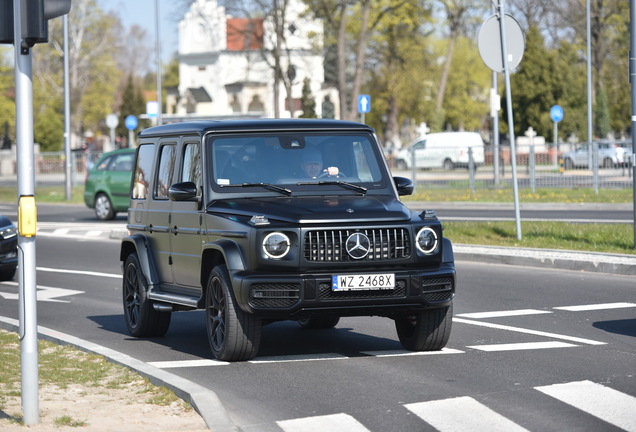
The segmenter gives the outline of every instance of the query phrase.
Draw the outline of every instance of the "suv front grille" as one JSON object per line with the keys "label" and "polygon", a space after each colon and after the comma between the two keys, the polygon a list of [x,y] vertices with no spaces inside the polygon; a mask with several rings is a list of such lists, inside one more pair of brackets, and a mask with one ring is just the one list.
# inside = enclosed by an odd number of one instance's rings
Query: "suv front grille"
{"label": "suv front grille", "polygon": [[250,293],[250,305],[255,308],[286,308],[291,306],[297,302],[300,298],[300,284],[296,283],[259,283],[251,286]]}
{"label": "suv front grille", "polygon": [[[304,237],[304,256],[307,261],[316,262],[349,262],[386,261],[410,258],[411,245],[409,231],[404,228],[378,228],[376,229],[350,230],[320,230],[308,231]],[[346,239],[355,232],[363,233],[369,238],[370,246],[368,255],[361,259],[354,259],[346,252]]]}

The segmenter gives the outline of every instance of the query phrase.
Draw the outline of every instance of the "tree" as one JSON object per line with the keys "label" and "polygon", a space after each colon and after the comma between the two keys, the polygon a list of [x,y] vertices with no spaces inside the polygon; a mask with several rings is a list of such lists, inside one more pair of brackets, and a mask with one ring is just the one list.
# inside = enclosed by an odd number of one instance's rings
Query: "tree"
{"label": "tree", "polygon": [[301,107],[303,112],[300,116],[300,118],[316,118],[317,116],[315,111],[316,103],[311,93],[309,78],[305,78],[303,84],[301,102]]}
{"label": "tree", "polygon": [[[69,69],[71,104],[71,128],[73,133],[81,136],[85,130],[99,130],[106,115],[112,112],[115,105],[118,84],[121,76],[115,60],[119,31],[121,24],[117,18],[105,13],[97,4],[95,0],[74,0],[69,17]],[[34,105],[47,107],[34,110],[34,121],[42,126],[48,121],[62,124],[63,65],[62,18],[49,21],[49,43],[40,45],[33,51]],[[43,141],[52,139],[53,135],[43,132],[46,128],[35,129],[36,140]],[[46,146],[51,150],[62,150],[63,140],[56,138],[56,142]],[[52,115],[59,117],[54,119]]]}
{"label": "tree", "polygon": [[[119,108],[119,123],[116,129],[117,136],[127,137],[128,131],[125,125],[125,119],[130,115],[137,117],[146,111],[146,102],[143,96],[139,85],[135,84],[135,80],[132,74],[130,74],[122,95],[122,103]],[[148,127],[147,120],[139,120],[139,128],[143,129]]]}

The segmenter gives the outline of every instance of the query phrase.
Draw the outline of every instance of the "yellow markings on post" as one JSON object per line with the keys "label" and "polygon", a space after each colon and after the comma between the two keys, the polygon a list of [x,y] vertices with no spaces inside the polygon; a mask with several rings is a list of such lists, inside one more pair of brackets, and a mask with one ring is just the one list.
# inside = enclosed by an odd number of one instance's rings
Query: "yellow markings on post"
{"label": "yellow markings on post", "polygon": [[35,201],[35,196],[22,196],[19,198],[18,209],[18,228],[20,236],[28,237],[32,237],[36,235],[36,229],[37,213]]}

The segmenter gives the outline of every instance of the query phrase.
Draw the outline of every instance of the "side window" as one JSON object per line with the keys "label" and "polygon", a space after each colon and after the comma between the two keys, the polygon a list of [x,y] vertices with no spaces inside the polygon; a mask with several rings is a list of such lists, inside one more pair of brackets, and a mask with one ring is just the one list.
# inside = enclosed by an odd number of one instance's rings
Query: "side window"
{"label": "side window", "polygon": [[150,178],[154,154],[154,145],[150,144],[142,144],[139,148],[137,154],[136,165],[134,175],[134,181],[132,191],[132,199],[146,199],[148,194],[148,181]]}
{"label": "side window", "polygon": [[175,154],[175,145],[162,145],[160,152],[160,157],[158,167],[157,181],[155,189],[155,198],[160,199],[168,199],[168,190],[172,183],[172,175],[174,166]]}
{"label": "side window", "polygon": [[113,156],[105,158],[103,161],[102,160],[96,168],[98,171],[102,171],[107,170],[108,167],[113,158],[112,159],[112,157]]}
{"label": "side window", "polygon": [[108,170],[114,171],[121,172],[131,172],[133,165],[133,161],[134,153],[124,154],[118,155],[114,158],[113,162]]}
{"label": "side window", "polygon": [[181,177],[181,181],[185,182],[189,181],[194,182],[197,186],[201,186],[201,175],[200,152],[200,148],[199,143],[189,143],[185,145],[183,163],[183,168]]}

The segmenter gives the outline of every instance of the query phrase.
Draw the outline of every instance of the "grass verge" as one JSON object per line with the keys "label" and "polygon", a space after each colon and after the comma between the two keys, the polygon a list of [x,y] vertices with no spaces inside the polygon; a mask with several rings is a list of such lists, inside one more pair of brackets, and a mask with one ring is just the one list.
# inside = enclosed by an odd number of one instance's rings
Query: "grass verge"
{"label": "grass verge", "polygon": [[[60,389],[65,389],[70,386],[77,386],[110,389],[127,389],[134,392],[148,404],[167,406],[175,402],[188,408],[188,405],[167,388],[155,386],[146,379],[126,368],[109,362],[102,356],[92,354],[81,351],[69,346],[58,345],[42,340],[38,341],[39,378],[40,386],[53,385]],[[20,343],[17,334],[0,329],[0,410],[5,411],[8,397],[20,397],[21,393],[20,362]],[[76,427],[80,427],[85,424],[84,420],[63,416],[55,419],[56,424]],[[19,414],[8,413],[15,422],[22,422]]]}

